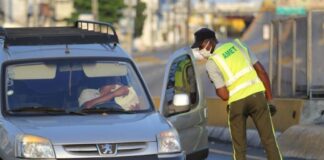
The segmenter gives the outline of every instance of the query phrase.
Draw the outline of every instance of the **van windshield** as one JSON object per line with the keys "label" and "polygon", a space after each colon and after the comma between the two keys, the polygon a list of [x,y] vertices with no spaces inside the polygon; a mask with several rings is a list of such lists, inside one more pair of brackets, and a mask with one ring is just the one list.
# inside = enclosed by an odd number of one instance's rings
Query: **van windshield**
{"label": "van windshield", "polygon": [[11,114],[50,114],[54,113],[58,114],[65,113],[89,111],[98,111],[98,113],[102,111],[120,111],[117,113],[122,113],[121,111],[129,112],[142,111],[147,111],[151,109],[146,95],[137,75],[134,71],[131,65],[126,62],[122,62],[91,60],[84,61],[82,60],[59,60],[58,61],[38,62],[13,64],[6,67],[6,110]]}

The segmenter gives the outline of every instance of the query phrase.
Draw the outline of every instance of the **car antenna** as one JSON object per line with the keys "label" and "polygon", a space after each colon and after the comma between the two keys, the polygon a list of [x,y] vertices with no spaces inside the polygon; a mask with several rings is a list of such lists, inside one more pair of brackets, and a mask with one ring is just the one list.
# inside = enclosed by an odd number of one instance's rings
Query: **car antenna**
{"label": "car antenna", "polygon": [[65,54],[69,54],[70,52],[70,50],[67,43],[65,49]]}

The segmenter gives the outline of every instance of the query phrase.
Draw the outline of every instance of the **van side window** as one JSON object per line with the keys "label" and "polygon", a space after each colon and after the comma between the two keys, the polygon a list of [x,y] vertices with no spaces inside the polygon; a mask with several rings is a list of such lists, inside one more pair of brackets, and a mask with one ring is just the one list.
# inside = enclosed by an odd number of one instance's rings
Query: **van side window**
{"label": "van side window", "polygon": [[[165,98],[167,102],[166,103],[168,106],[168,115],[173,115],[181,113],[186,112],[196,107],[198,102],[198,97],[197,82],[196,78],[193,64],[189,56],[185,55],[184,55],[175,60],[172,65],[170,71],[168,78],[169,81],[168,81]],[[176,94],[184,94],[188,95],[189,99],[189,106],[190,104],[189,110],[185,110],[185,111],[173,105],[173,99]]]}

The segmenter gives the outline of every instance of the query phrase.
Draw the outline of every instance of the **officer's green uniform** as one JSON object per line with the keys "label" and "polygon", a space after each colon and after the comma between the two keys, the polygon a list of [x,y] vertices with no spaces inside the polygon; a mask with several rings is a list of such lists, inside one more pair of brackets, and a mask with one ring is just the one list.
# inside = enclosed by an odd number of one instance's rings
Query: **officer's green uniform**
{"label": "officer's green uniform", "polygon": [[262,82],[257,75],[256,71],[254,69],[249,56],[248,49],[240,43],[240,41],[236,39],[235,41],[226,43],[217,48],[210,57],[216,64],[221,72],[230,96],[228,102],[229,106],[228,121],[233,143],[233,158],[236,160],[245,160],[246,148],[246,120],[248,116],[251,116],[259,132],[263,146],[264,146],[269,160],[278,160],[282,159],[274,134],[274,130],[268,106],[264,94],[265,88]]}

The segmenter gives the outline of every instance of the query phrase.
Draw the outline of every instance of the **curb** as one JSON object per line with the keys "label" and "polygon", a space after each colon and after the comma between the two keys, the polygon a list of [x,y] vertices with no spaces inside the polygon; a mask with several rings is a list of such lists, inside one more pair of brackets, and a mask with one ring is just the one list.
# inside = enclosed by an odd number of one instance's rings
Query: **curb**
{"label": "curb", "polygon": [[323,153],[324,147],[324,125],[321,125],[310,124],[306,125],[297,125],[293,126],[288,129],[280,136],[279,141],[280,148],[284,156],[294,157],[306,159],[324,159],[324,151]]}

